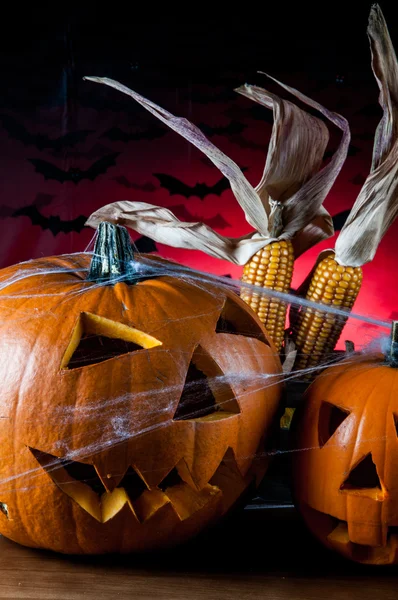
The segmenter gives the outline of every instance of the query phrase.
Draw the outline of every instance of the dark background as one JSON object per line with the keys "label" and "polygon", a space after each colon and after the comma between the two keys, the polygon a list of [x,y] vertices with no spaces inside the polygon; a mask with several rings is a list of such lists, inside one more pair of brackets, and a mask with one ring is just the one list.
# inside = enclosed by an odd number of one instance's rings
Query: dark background
{"label": "dark background", "polygon": [[[44,5],[15,10],[15,15],[3,19],[0,38],[0,228],[0,267],[39,256],[84,250],[92,241],[94,230],[84,227],[85,218],[104,204],[119,200],[138,200],[169,207],[183,220],[203,220],[225,235],[238,236],[250,230],[229,188],[220,195],[208,194],[204,199],[169,194],[153,173],[170,174],[189,186],[201,181],[211,186],[222,177],[216,168],[186,141],[164,127],[135,102],[114,90],[81,80],[87,74],[114,78],[176,114],[187,117],[202,129],[210,139],[241,166],[252,185],[258,184],[264,164],[272,123],[272,113],[235,93],[234,88],[246,82],[258,84],[286,98],[286,93],[257,72],[262,69],[349,119],[352,137],[348,159],[325,203],[332,216],[351,208],[369,171],[374,132],[382,113],[378,103],[378,89],[372,73],[366,27],[371,3],[361,2],[354,12],[346,13],[347,2],[294,4],[282,3],[238,7],[221,18],[195,6],[189,6],[190,15],[167,14],[140,14],[122,4],[107,4],[102,11],[93,4],[61,6]],[[398,293],[395,288],[397,222],[385,237],[375,260],[364,268],[364,284],[355,308],[358,313],[384,319],[398,317]],[[158,245],[157,249],[162,255],[202,270],[239,277],[242,269],[196,252],[178,250]],[[334,237],[303,255],[297,262],[293,285],[298,285],[310,269],[320,249],[334,245]],[[351,321],[344,334],[361,345],[382,331],[365,323]],[[398,12],[392,1],[381,3],[396,48],[398,44]],[[100,159],[106,162],[92,182],[81,174]],[[339,141],[339,132],[332,127],[328,150],[335,150]],[[153,244],[140,240],[140,250],[156,249]],[[61,177],[54,167],[68,174]]]}

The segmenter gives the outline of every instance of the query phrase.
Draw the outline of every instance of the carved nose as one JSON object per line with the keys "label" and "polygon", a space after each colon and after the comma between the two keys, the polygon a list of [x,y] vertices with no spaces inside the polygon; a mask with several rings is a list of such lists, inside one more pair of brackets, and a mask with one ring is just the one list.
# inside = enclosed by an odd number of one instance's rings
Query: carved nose
{"label": "carved nose", "polygon": [[386,495],[386,490],[379,477],[376,466],[372,458],[372,454],[368,453],[352,468],[347,478],[340,487],[340,491],[344,493],[356,496],[364,496],[372,499],[376,501],[381,501],[385,499]]}
{"label": "carved nose", "polygon": [[347,502],[347,530],[349,541],[357,544],[375,547],[380,546],[385,546],[387,542],[387,525],[382,522],[381,515],[381,504],[387,496],[387,492],[378,472],[370,452],[355,464],[340,488],[341,492],[348,495]]}

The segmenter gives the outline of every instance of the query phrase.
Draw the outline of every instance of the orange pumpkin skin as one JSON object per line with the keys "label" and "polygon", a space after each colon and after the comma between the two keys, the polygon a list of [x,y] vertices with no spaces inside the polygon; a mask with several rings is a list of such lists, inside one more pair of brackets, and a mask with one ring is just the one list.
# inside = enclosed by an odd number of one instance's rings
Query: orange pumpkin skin
{"label": "orange pumpkin skin", "polygon": [[[78,254],[30,261],[4,270],[0,273],[0,378],[2,385],[0,424],[0,533],[21,544],[67,553],[131,552],[170,546],[189,538],[224,515],[251,485],[258,483],[267,468],[267,458],[254,459],[274,418],[281,393],[281,363],[259,319],[232,290],[167,274],[135,284],[100,285],[86,281],[90,255]],[[98,356],[91,364],[74,363],[72,350],[84,333],[94,335],[97,326],[104,341],[110,331],[124,339],[138,330],[159,344],[131,350],[99,362]],[[220,410],[204,415],[180,405],[190,362],[207,376]],[[221,314],[236,332],[216,332]],[[146,261],[171,266],[167,261],[143,256]],[[203,403],[199,381],[197,401]]]}
{"label": "orange pumpkin skin", "polygon": [[294,452],[292,462],[293,489],[296,505],[311,531],[324,545],[357,562],[369,564],[398,564],[398,443],[396,422],[398,417],[398,370],[387,365],[383,355],[354,358],[324,371],[307,390],[304,401],[294,420],[293,427]]}

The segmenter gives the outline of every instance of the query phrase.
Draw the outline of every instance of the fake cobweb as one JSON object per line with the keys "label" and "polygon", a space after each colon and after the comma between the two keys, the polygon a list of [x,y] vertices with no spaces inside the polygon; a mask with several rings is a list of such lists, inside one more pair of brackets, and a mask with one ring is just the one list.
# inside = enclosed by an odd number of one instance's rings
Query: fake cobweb
{"label": "fake cobweb", "polygon": [[[71,479],[86,483],[99,493],[105,489],[90,461],[97,455],[154,431],[166,429],[175,421],[202,421],[208,419],[233,419],[239,412],[248,376],[244,368],[225,376],[218,366],[198,342],[182,382],[170,383],[164,373],[157,373],[158,386],[118,395],[94,393],[90,401],[59,402],[43,415],[38,404],[36,420],[45,420],[47,430],[52,431],[54,454],[47,453],[38,448],[29,448],[37,460],[37,467],[25,472],[18,472],[0,481],[3,491],[21,488],[20,479],[24,489],[37,487],[36,480],[44,468],[58,486],[68,487]],[[3,332],[1,352],[10,366],[8,373],[4,373],[3,392],[12,381],[14,365],[16,372],[21,369],[20,361],[26,359],[26,332],[39,319],[43,328],[56,319],[54,307],[60,312],[68,310],[69,302],[77,303],[88,292],[108,285],[85,280],[93,253],[94,239],[84,253],[65,258],[83,257],[86,266],[69,269],[43,260],[21,263],[0,280],[0,328]],[[60,365],[59,374],[66,370],[83,372],[92,365],[108,362],[140,352],[151,362],[151,350],[169,355],[171,349],[163,347],[156,331],[159,324],[149,322],[144,336],[134,338],[130,327],[102,316],[99,304],[98,314],[84,313],[79,324],[79,338],[73,341],[74,331],[67,332],[73,348],[64,348],[64,363]],[[323,314],[332,314],[339,318],[347,319],[346,311],[299,298],[293,293],[287,294],[192,269],[136,252],[134,258],[138,281],[163,278],[188,283],[199,291],[218,293],[226,288],[238,297],[242,288],[275,298],[291,307],[309,307]],[[390,343],[392,322],[358,314],[353,310],[347,318],[373,325],[373,337],[362,346],[347,345],[348,352],[332,352],[320,365],[295,371],[289,351],[280,355],[284,369],[283,375],[264,372],[250,377],[250,392],[265,390],[283,381],[288,386],[306,387],[305,377],[314,377],[341,360],[358,359],[359,354],[366,358],[370,352],[386,352]],[[241,335],[261,339],[261,330],[240,328],[223,318],[221,312],[215,332]],[[120,477],[133,495],[142,483],[135,472],[112,473],[115,482]],[[9,422],[11,431],[18,412],[3,395],[0,418],[2,423]],[[274,443],[256,453],[257,458],[292,452]],[[90,443],[85,444],[80,434],[74,437],[73,430],[77,421],[89,432]],[[189,329],[191,318],[206,319],[207,314],[181,317],[176,321]],[[127,369],[122,372],[127,390],[137,374]],[[23,380],[32,376],[33,357],[23,368]],[[7,334],[8,323],[16,317],[12,340]],[[47,374],[34,373],[36,385],[40,387]],[[223,458],[233,462],[254,457],[230,455]],[[170,479],[181,480],[181,476],[174,467],[168,475]],[[64,325],[62,319],[50,325],[60,332]],[[37,422],[26,422],[27,434],[36,427]],[[3,464],[17,458],[3,455],[0,459]],[[65,285],[65,276],[71,273],[77,277]],[[60,469],[68,474],[63,481],[56,476]],[[69,435],[57,439],[57,431],[69,431]],[[30,402],[21,389],[19,402]],[[0,508],[8,519],[8,506],[1,504]],[[131,403],[141,406],[139,412],[133,413]],[[248,358],[246,353],[240,357],[242,367]],[[123,275],[111,283],[124,283]],[[159,483],[160,488],[168,485],[167,480]],[[237,398],[234,392],[238,385],[240,392]],[[46,309],[50,297],[52,309]],[[177,336],[174,344],[180,345]]]}

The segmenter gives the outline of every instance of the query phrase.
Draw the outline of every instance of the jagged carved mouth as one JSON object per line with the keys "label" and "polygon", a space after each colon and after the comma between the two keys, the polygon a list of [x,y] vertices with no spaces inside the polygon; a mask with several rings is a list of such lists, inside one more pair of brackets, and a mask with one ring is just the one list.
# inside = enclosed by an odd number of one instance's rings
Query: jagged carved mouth
{"label": "jagged carved mouth", "polygon": [[112,491],[108,491],[93,465],[62,459],[35,449],[29,448],[33,455],[52,480],[55,485],[71,498],[83,509],[99,522],[104,523],[116,516],[127,505],[138,521],[143,523],[164,506],[170,505],[179,519],[183,521],[212,501],[222,496],[222,491],[217,484],[221,481],[245,483],[237,467],[232,449],[228,449],[216,472],[211,479],[202,489],[198,490],[183,480],[180,474],[181,464],[176,465],[156,487],[149,488],[142,477],[133,467],[129,467],[119,484]]}
{"label": "jagged carved mouth", "polygon": [[[398,552],[398,527],[386,525],[384,528],[381,523],[349,523],[317,510],[305,504],[301,509],[307,521],[312,525],[312,529],[326,542],[343,554],[348,555],[357,562],[388,564],[393,563]],[[354,529],[364,525],[362,535],[360,529]],[[363,543],[358,543],[360,535]]]}

